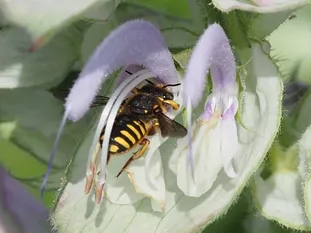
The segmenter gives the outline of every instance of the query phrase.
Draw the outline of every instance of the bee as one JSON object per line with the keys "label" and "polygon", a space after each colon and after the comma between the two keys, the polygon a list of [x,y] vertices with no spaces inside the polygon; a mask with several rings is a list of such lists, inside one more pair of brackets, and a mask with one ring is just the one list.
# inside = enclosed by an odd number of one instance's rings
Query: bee
{"label": "bee", "polygon": [[[138,146],[140,147],[127,161],[116,176],[119,177],[122,173],[132,162],[141,158],[147,150],[150,144],[150,142],[147,137],[155,134],[160,130],[162,137],[174,137],[178,138],[186,136],[187,132],[186,128],[180,124],[165,115],[170,107],[177,111],[180,107],[178,103],[174,101],[174,95],[167,87],[181,85],[179,84],[166,85],[160,84],[155,84],[147,80],[148,84],[144,85],[140,88],[135,88],[130,96],[124,100],[120,107],[116,116],[109,141],[107,164],[108,166],[111,156],[118,156],[126,153]],[[98,158],[90,166],[91,176],[87,178],[85,189],[85,193],[88,194],[91,188],[93,183],[96,166],[99,163]],[[97,96],[96,97],[91,107],[94,107],[104,105],[108,102],[109,97]],[[105,126],[100,135],[96,151],[96,154],[102,147],[105,131]],[[102,195],[102,190],[96,190],[95,195],[96,203],[100,202]],[[96,172],[98,176],[100,171]]]}
{"label": "bee", "polygon": [[[108,153],[107,164],[111,156],[115,156],[123,154],[129,151],[139,144],[141,147],[126,163],[117,175],[118,178],[124,170],[129,166],[132,161],[142,157],[151,142],[145,137],[154,135],[159,129],[163,137],[182,137],[186,136],[187,132],[186,128],[180,124],[165,115],[169,107],[171,107],[175,110],[179,110],[179,104],[173,100],[174,95],[166,88],[171,85],[166,85],[149,83],[141,88],[134,90],[134,94],[123,102],[114,123],[110,139]],[[101,133],[99,144],[102,145],[104,138],[105,126]]]}

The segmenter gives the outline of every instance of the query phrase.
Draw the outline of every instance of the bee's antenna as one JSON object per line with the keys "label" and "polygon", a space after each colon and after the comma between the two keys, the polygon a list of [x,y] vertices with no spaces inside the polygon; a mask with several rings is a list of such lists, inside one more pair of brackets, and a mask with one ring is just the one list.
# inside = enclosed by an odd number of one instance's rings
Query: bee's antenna
{"label": "bee's antenna", "polygon": [[144,80],[147,82],[152,85],[156,85],[154,83],[149,80]]}
{"label": "bee's antenna", "polygon": [[134,73],[132,73],[127,70],[125,70],[126,73],[132,75]]}
{"label": "bee's antenna", "polygon": [[172,87],[181,85],[181,83],[176,83],[178,84],[168,84],[163,86],[163,88],[170,87]]}

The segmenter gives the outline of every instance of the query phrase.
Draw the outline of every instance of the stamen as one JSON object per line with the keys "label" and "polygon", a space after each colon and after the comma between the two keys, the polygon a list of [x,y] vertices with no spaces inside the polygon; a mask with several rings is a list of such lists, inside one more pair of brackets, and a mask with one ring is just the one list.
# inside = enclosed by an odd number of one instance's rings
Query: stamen
{"label": "stamen", "polygon": [[168,84],[163,86],[163,88],[170,87],[180,86],[181,84],[182,83],[179,83],[175,84]]}
{"label": "stamen", "polygon": [[232,97],[228,97],[228,101],[226,105],[225,104],[225,109],[223,110],[223,114],[226,114],[227,112],[231,107],[233,103],[233,98]]}
{"label": "stamen", "polygon": [[45,187],[48,180],[49,175],[52,167],[54,158],[59,144],[60,137],[62,133],[66,123],[70,110],[70,105],[65,111],[61,122],[58,130],[56,138],[54,142],[50,156],[50,159],[47,168],[40,190],[41,198],[45,197],[44,196]]}

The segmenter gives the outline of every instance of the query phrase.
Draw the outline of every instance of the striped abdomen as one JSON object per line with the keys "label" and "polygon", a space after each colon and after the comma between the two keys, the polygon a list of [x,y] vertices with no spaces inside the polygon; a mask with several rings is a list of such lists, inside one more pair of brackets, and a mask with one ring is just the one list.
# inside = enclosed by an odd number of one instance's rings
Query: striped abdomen
{"label": "striped abdomen", "polygon": [[[109,154],[116,154],[123,153],[129,150],[139,143],[148,133],[148,126],[135,115],[121,114],[116,117],[114,125],[112,131],[109,144]],[[102,145],[104,133],[103,129],[100,139],[100,144]]]}

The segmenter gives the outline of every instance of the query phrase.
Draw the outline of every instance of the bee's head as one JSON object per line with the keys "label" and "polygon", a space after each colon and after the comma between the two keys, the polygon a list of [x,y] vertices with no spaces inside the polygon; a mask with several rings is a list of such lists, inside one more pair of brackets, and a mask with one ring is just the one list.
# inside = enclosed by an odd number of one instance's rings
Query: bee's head
{"label": "bee's head", "polygon": [[144,85],[141,89],[140,87],[140,91],[144,93],[148,93],[160,98],[160,99],[167,100],[172,100],[174,99],[174,95],[167,87],[173,86],[177,86],[181,84],[164,85],[162,84],[153,84],[152,82],[148,81],[148,84]]}

